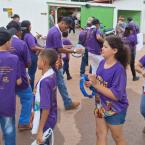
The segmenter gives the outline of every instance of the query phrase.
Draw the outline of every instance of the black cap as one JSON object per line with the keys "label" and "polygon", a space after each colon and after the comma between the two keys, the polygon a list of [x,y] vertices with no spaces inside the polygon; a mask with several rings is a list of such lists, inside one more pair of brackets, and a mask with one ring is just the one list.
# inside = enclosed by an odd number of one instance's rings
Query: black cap
{"label": "black cap", "polygon": [[15,14],[10,18],[20,18],[19,15]]}
{"label": "black cap", "polygon": [[100,23],[99,19],[93,19],[92,22],[93,25],[98,24],[103,24],[101,23]]}
{"label": "black cap", "polygon": [[11,38],[17,31],[15,28],[12,28],[8,30],[6,28],[2,27],[0,27],[0,46],[4,45],[7,41],[9,41]]}
{"label": "black cap", "polygon": [[133,30],[133,26],[131,25],[127,25],[125,29]]}
{"label": "black cap", "polygon": [[67,23],[71,28],[73,28],[72,25],[73,22],[71,18],[69,17],[63,17],[61,21],[63,21]]}
{"label": "black cap", "polygon": [[132,21],[132,17],[128,17],[127,19],[128,21]]}
{"label": "black cap", "polygon": [[16,28],[18,32],[19,31],[22,31],[28,29],[25,27],[21,27],[19,22],[17,21],[11,20],[13,21],[9,22],[7,26],[6,25],[7,29],[14,28]]}

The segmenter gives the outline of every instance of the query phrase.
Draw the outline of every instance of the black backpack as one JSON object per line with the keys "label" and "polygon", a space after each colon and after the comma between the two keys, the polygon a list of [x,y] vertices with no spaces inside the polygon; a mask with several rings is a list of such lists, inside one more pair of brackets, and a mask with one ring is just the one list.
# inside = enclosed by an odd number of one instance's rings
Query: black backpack
{"label": "black backpack", "polygon": [[[101,50],[103,47],[103,43],[99,41],[97,39],[95,40],[99,43],[100,47]],[[94,29],[94,33],[95,39],[96,37],[97,28]],[[102,35],[101,36],[103,39]]]}
{"label": "black backpack", "polygon": [[83,37],[82,41],[78,42],[80,43],[77,43],[83,45],[85,41],[87,36],[87,31]]}

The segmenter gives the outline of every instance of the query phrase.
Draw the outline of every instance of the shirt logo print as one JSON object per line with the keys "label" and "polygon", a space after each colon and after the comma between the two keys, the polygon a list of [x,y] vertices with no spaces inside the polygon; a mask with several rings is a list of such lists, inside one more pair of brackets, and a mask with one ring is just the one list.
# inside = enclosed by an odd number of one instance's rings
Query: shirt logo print
{"label": "shirt logo print", "polygon": [[3,80],[1,80],[5,83],[8,83],[9,82],[8,77],[3,77]]}

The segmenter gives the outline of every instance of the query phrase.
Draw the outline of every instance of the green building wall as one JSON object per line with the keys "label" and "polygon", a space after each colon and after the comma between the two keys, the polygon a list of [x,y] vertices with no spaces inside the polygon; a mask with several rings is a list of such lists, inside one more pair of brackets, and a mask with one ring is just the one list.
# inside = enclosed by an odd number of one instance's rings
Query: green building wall
{"label": "green building wall", "polygon": [[104,24],[100,24],[106,29],[111,28],[113,28],[113,24],[114,12],[114,8],[102,7],[93,7],[87,8],[84,6],[82,6],[81,9],[81,26],[84,28],[87,22],[89,16],[90,17],[94,16],[94,17],[99,19],[101,23],[102,23]]}
{"label": "green building wall", "polygon": [[140,28],[140,26],[141,12],[142,11],[136,11],[122,10],[118,10],[118,19],[119,17],[119,16],[123,15],[125,17],[125,21],[127,24],[127,17],[131,16],[133,18],[133,22],[137,23]]}

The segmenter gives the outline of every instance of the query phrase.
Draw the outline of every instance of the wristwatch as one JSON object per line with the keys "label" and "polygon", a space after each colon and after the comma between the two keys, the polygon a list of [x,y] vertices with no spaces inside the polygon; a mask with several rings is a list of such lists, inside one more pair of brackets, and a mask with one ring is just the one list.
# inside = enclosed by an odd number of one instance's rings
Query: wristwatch
{"label": "wristwatch", "polygon": [[78,52],[76,51],[78,50],[74,49],[74,53]]}

